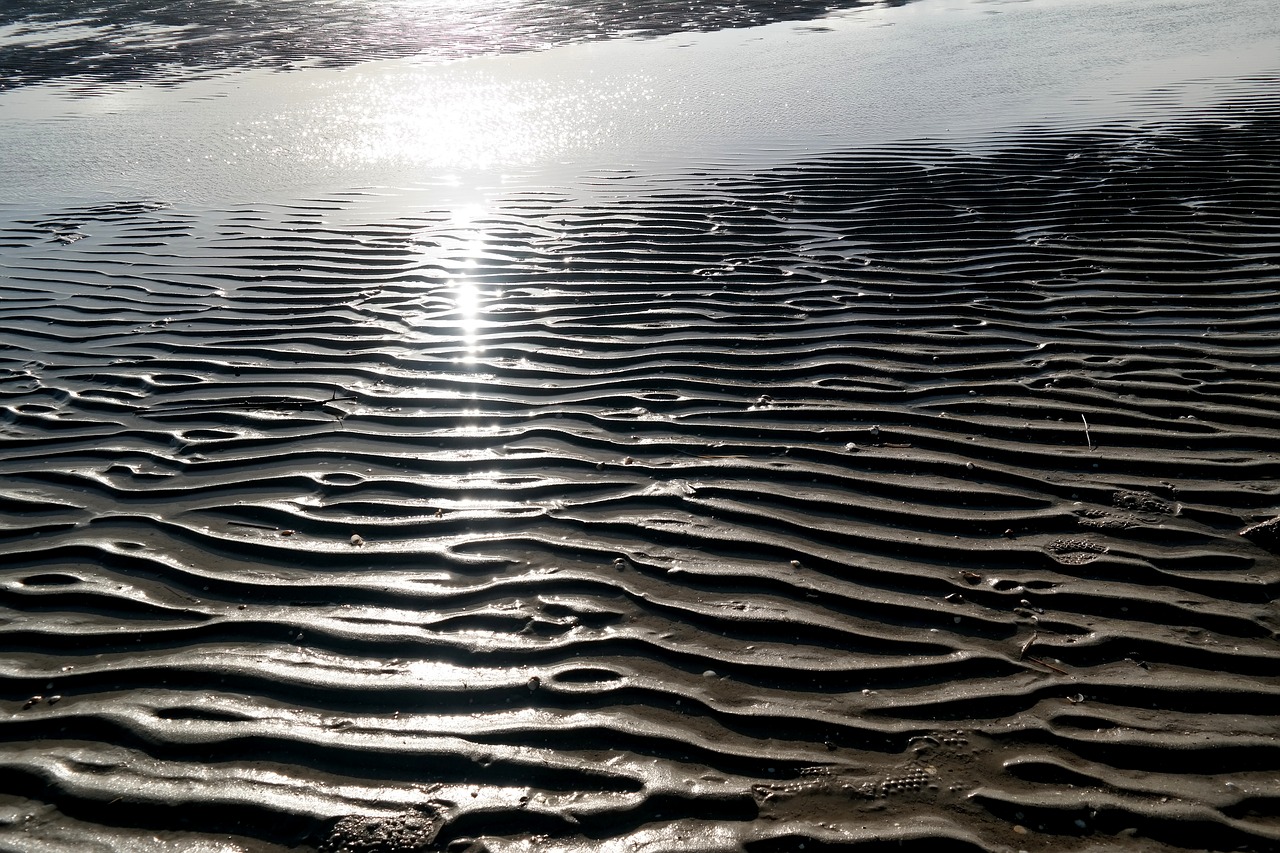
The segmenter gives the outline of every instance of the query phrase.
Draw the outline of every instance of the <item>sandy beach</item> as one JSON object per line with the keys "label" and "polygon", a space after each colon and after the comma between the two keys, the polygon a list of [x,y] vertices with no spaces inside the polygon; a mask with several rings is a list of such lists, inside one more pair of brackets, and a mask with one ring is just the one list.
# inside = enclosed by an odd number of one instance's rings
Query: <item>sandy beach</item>
{"label": "sandy beach", "polygon": [[158,19],[140,3],[74,17],[31,2],[0,19],[0,327],[0,851],[449,853],[1280,850],[1280,448],[1280,26],[1256,3],[937,0],[841,7],[498,5],[475,9],[350,0],[301,13],[268,3],[210,4],[207,20]]}

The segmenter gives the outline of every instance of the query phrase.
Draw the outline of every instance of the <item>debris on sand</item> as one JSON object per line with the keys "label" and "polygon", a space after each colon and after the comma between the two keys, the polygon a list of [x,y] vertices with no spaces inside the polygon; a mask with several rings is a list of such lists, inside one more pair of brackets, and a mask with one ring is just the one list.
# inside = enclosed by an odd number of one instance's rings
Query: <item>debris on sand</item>
{"label": "debris on sand", "polygon": [[422,810],[389,817],[380,817],[353,815],[341,818],[335,825],[319,849],[321,853],[426,853],[431,850],[443,823],[441,816],[435,811]]}
{"label": "debris on sand", "polygon": [[1239,535],[1264,548],[1274,551],[1280,551],[1280,515],[1270,519],[1247,526],[1238,531]]}

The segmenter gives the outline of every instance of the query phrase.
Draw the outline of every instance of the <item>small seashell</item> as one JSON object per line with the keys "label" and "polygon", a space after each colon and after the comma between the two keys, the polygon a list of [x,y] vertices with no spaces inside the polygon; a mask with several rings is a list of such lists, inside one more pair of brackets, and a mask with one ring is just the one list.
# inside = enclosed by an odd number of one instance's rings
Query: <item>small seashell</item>
{"label": "small seashell", "polygon": [[350,544],[355,547],[360,547],[365,545],[365,540],[361,536],[357,534],[353,534],[350,539]]}

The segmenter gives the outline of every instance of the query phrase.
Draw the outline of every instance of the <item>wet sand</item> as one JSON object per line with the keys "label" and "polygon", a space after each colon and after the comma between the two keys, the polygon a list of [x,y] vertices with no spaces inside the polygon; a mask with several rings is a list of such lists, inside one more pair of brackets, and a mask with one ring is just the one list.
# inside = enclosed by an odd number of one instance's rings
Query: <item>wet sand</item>
{"label": "wet sand", "polygon": [[1020,130],[985,146],[919,139],[773,158],[726,158],[686,171],[621,166],[551,183],[512,178],[469,207],[373,188],[211,206],[157,199],[6,205],[0,215],[0,850],[657,851],[1279,849],[1280,548],[1270,531],[1239,532],[1280,514],[1277,407],[1280,403],[1279,75],[1239,77],[1216,104],[1130,121]]}

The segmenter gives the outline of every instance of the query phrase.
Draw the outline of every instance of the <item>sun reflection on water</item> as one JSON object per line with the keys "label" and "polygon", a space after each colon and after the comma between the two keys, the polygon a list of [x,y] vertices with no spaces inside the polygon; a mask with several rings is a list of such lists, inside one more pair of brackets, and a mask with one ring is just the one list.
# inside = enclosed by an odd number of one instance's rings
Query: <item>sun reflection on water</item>
{"label": "sun reflection on water", "polygon": [[461,334],[464,355],[459,359],[465,364],[474,364],[483,350],[479,343],[480,315],[479,287],[473,282],[464,280],[456,283],[455,305],[458,318],[458,327]]}
{"label": "sun reflection on water", "polygon": [[460,253],[450,261],[458,273],[448,284],[462,355],[454,361],[469,365],[477,363],[485,349],[481,343],[483,296],[479,283],[471,277],[485,250],[486,236],[479,223],[486,209],[477,203],[456,208],[449,222],[456,230],[454,236],[461,248]]}
{"label": "sun reflection on water", "polygon": [[328,146],[322,155],[335,164],[354,167],[377,163],[398,163],[408,167],[477,170],[529,164],[599,143],[614,131],[608,102],[617,96],[611,92],[603,96],[586,85],[570,86],[563,80],[545,80],[504,71],[501,76],[482,70],[483,60],[450,68],[371,67],[352,72],[333,86],[315,106],[309,121],[317,125],[315,138]]}

